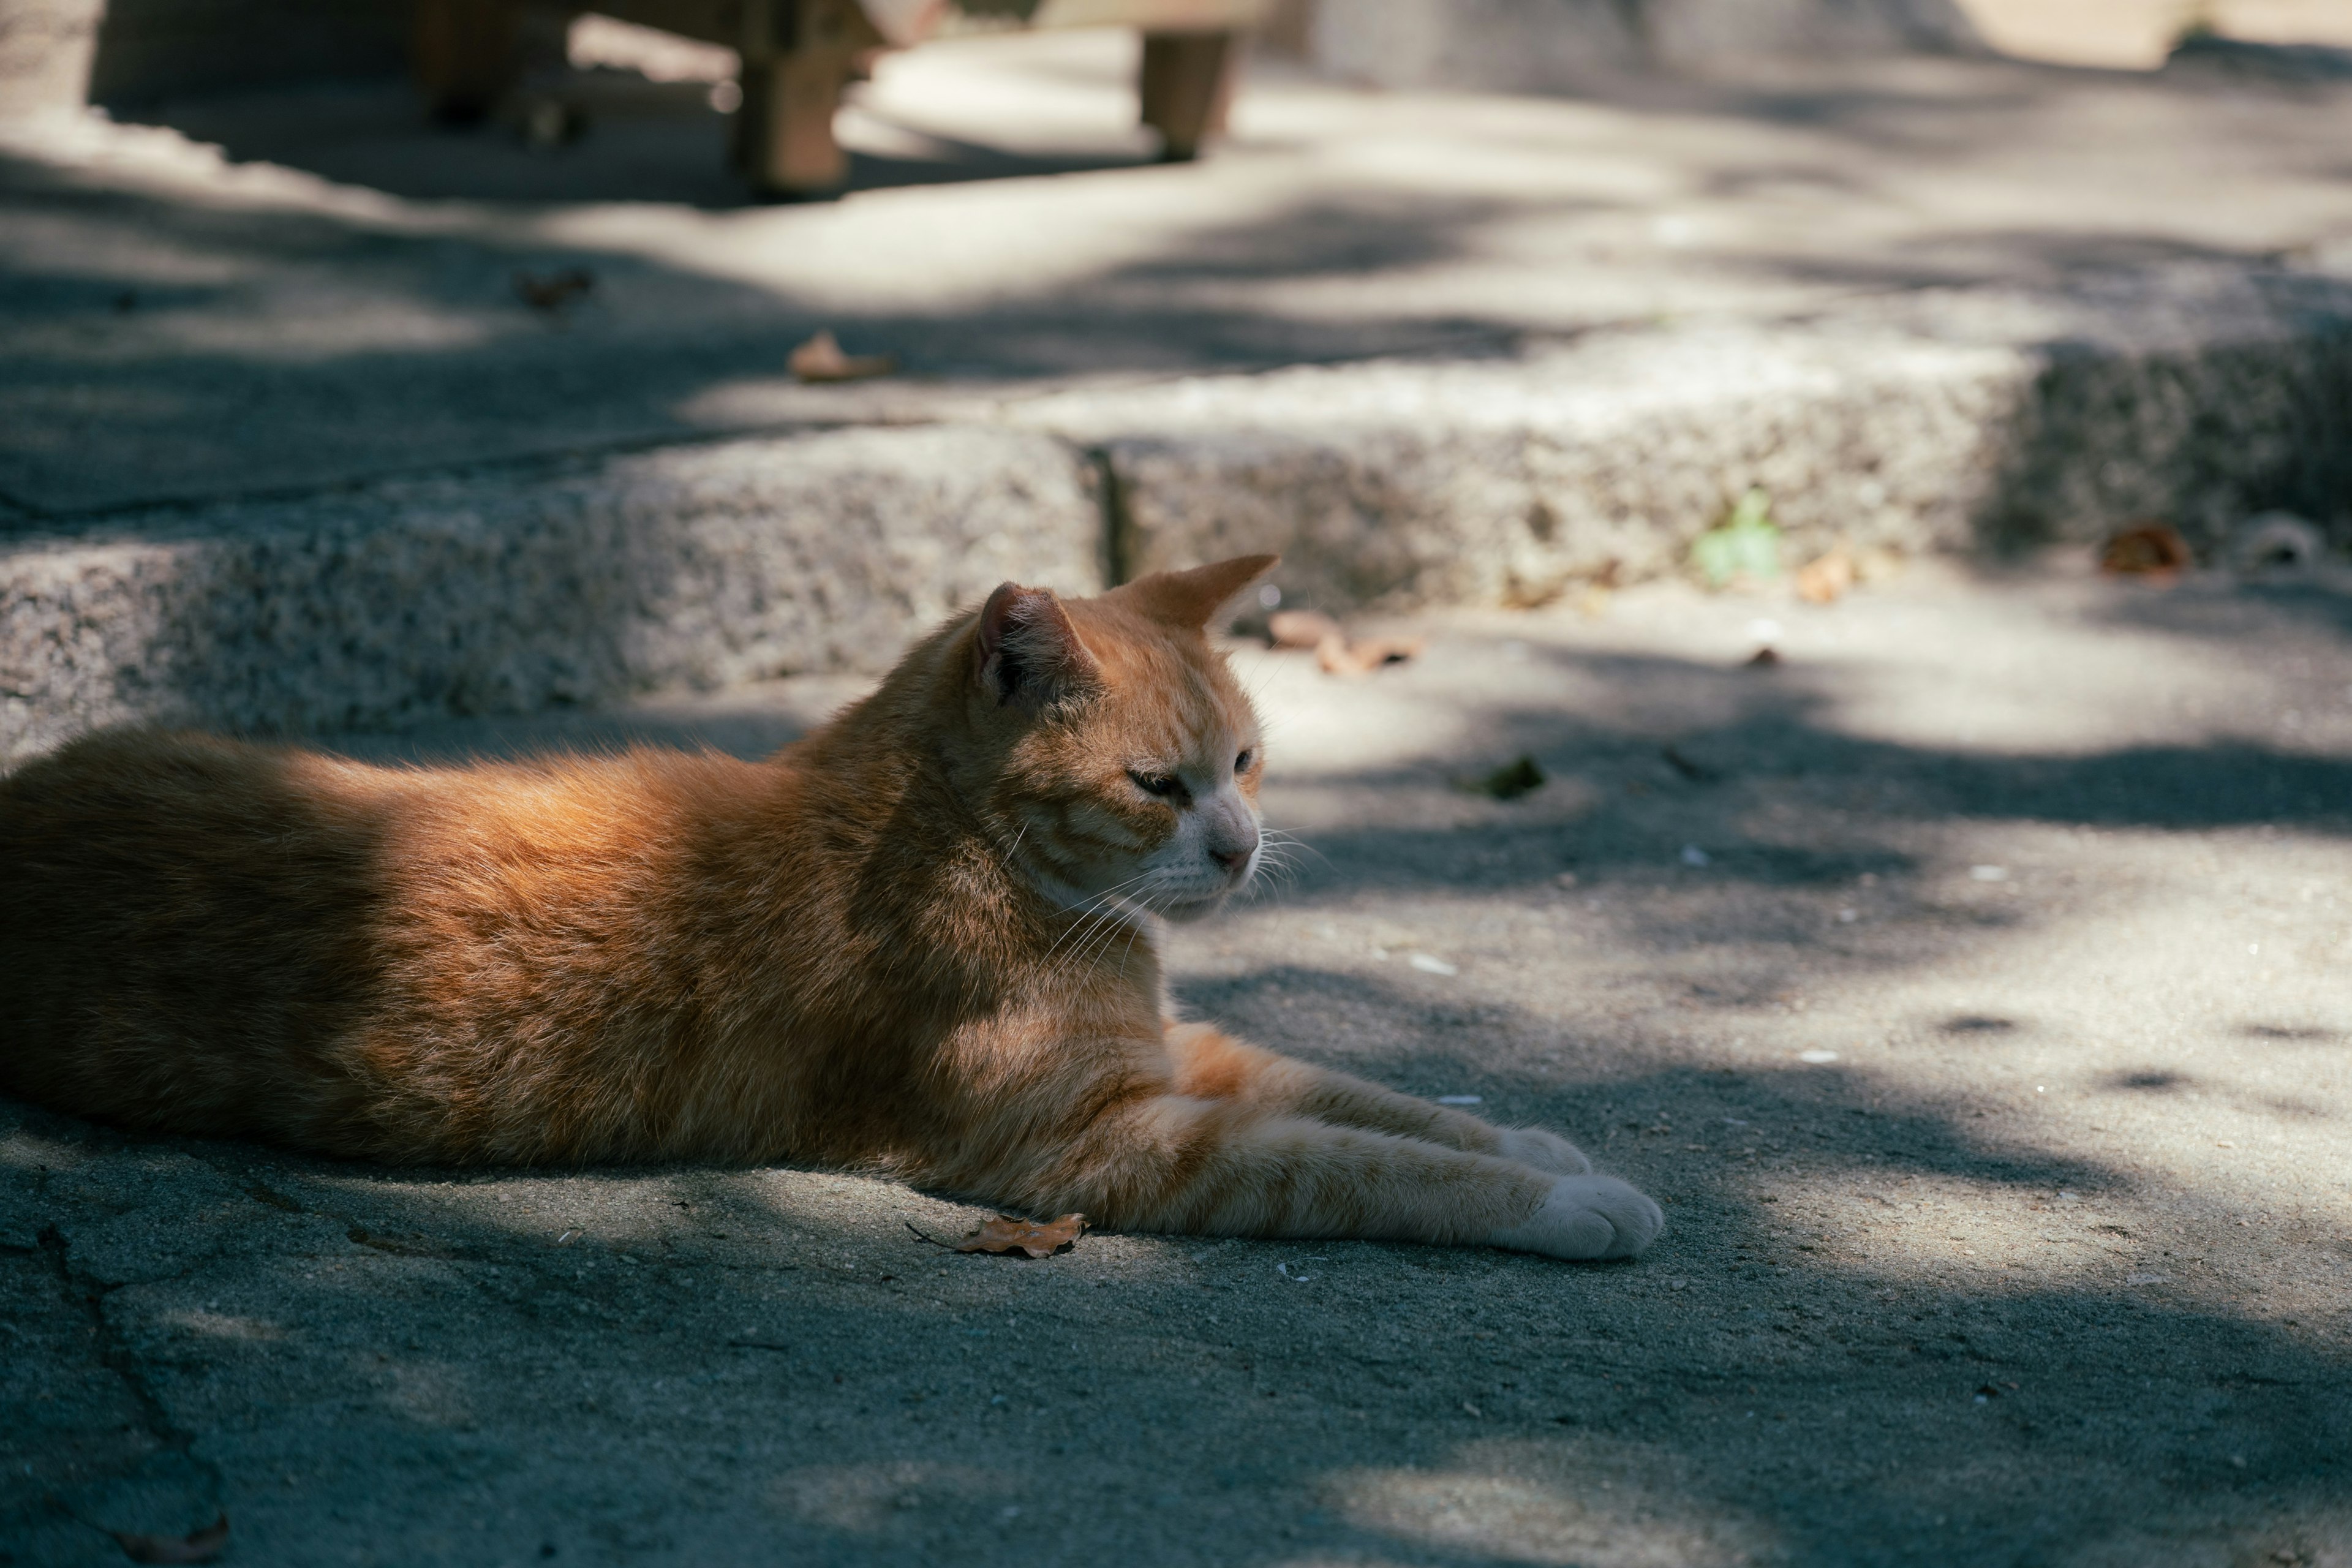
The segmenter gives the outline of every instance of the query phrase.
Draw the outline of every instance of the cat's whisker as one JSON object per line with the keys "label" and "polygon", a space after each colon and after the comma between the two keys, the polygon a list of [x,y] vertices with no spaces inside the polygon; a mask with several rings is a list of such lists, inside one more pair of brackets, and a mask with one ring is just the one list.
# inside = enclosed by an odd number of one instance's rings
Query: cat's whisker
{"label": "cat's whisker", "polygon": [[1148,868],[1087,900],[1079,908],[1087,912],[1044,956],[1048,960],[1067,942],[1075,942],[1072,958],[1062,966],[1068,969],[1081,963],[1088,940],[1097,929],[1106,927],[1115,932],[1117,917],[1122,912],[1126,901],[1118,896],[1122,890],[1154,876],[1155,872]]}
{"label": "cat's whisker", "polygon": [[1331,865],[1329,858],[1307,840],[1287,830],[1261,828],[1261,843],[1271,848],[1278,848],[1286,853],[1301,852],[1314,857],[1327,867]]}
{"label": "cat's whisker", "polygon": [[1072,949],[1063,966],[1066,970],[1083,968],[1094,952],[1114,939],[1124,922],[1123,918],[1134,913],[1131,906],[1122,902],[1106,908],[1090,921]]}
{"label": "cat's whisker", "polygon": [[[1075,915],[1081,918],[1116,903],[1120,891],[1154,874],[1149,868],[1107,889],[1087,896],[1076,903],[1059,907],[1056,913]],[[1067,940],[1069,933],[1066,932],[1063,940]]]}
{"label": "cat's whisker", "polygon": [[[1127,908],[1122,900],[1111,900],[1094,911],[1063,939],[1068,943],[1068,950],[1059,967],[1065,971],[1083,966],[1086,955],[1098,931],[1115,932]],[[1050,961],[1064,943],[1058,942],[1045,957]]]}
{"label": "cat's whisker", "polygon": [[1100,900],[1116,895],[1122,889],[1156,874],[1152,868],[1147,868],[1133,876],[1088,896],[1075,904],[1063,906],[1059,912],[1069,912],[1089,907]]}
{"label": "cat's whisker", "polygon": [[[1119,973],[1124,978],[1127,963],[1132,952],[1136,940],[1143,934],[1146,928],[1144,922],[1139,921],[1130,932],[1129,942],[1120,960]],[[1159,911],[1147,907],[1147,913],[1157,915]]]}

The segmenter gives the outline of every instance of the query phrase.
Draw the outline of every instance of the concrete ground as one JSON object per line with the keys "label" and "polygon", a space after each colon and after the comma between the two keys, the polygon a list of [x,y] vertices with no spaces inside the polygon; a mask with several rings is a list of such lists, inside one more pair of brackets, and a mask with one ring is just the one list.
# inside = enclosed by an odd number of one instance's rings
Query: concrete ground
{"label": "concrete ground", "polygon": [[[89,530],[141,503],[312,493],[377,476],[814,425],[990,418],[1040,391],[1402,353],[1505,357],[1609,325],[1801,319],[1875,297],[1975,289],[2019,304],[2139,267],[2192,265],[2352,271],[2352,189],[2340,177],[2352,90],[2219,75],[2102,71],[1989,59],[1842,62],[1771,68],[1738,84],[1650,82],[1574,100],[1375,92],[1265,75],[1239,96],[1231,139],[1201,164],[1161,166],[1134,120],[1132,38],[1108,31],[948,43],[887,59],[842,118],[854,188],[840,203],[751,206],[721,159],[725,125],[701,84],[586,71],[562,87],[590,116],[575,146],[535,153],[507,130],[434,131],[404,88],[342,88],[154,105],[155,126],[20,126],[0,136],[0,500],[20,530]],[[824,326],[853,351],[896,353],[906,374],[856,387],[801,387],[785,372],[790,348]],[[586,298],[545,314],[516,298],[515,272],[592,271]]]}
{"label": "concrete ground", "polygon": [[[288,1158],[257,1147],[134,1139],[13,1103],[0,1108],[0,1559],[20,1565],[121,1562],[105,1530],[185,1532],[226,1514],[232,1563],[1092,1563],[2319,1565],[2352,1563],[2352,1194],[2341,1152],[2352,1100],[2352,593],[2341,582],[2121,584],[2066,556],[1987,579],[1927,564],[1827,608],[1657,584],[1577,608],[1431,616],[1427,658],[1355,684],[1253,647],[1237,658],[1273,721],[1268,816],[1307,847],[1262,900],[1171,942],[1181,1003],[1281,1049],[1570,1134],[1667,1205],[1664,1237],[1633,1265],[1587,1268],[1486,1251],[1097,1235],[1041,1263],[942,1252],[982,1212],[884,1183],[794,1170],[391,1171]],[[648,702],[625,714],[342,739],[364,755],[433,755],[636,736],[763,752],[856,689],[840,679]],[[1525,752],[1550,782],[1511,804],[1456,785]]]}
{"label": "concrete ground", "polygon": [[[0,1563],[119,1563],[109,1531],[185,1533],[226,1514],[232,1563],[752,1563],[2352,1564],[2352,1196],[2343,1173],[2352,939],[2352,589],[2195,576],[2168,591],[2090,577],[2078,552],[1979,578],[1927,563],[1826,609],[1658,584],[1531,611],[1433,614],[1427,658],[1354,685],[1298,657],[1243,656],[1276,727],[1268,813],[1310,851],[1261,901],[1171,941],[1182,1002],[1278,1047],[1567,1132],[1667,1202],[1669,1230],[1639,1263],[1591,1269],[1484,1252],[1097,1236],[1038,1264],[940,1252],[979,1212],[880,1183],[791,1170],[453,1173],[331,1166],[244,1146],[152,1142],[0,1103]],[[1150,163],[1116,37],[943,45],[890,62],[845,119],[857,188],[838,205],[751,207],[719,170],[720,121],[697,84],[580,78],[591,134],[562,152],[425,130],[400,93],[357,90],[159,106],[160,127],[10,127],[0,148],[0,533],[15,542],[225,527],[197,503],[244,496],[298,510],[395,474],[472,496],[470,473],[738,432],[1024,419],[1133,383],[1381,355],[1540,361],[1600,328],[1677,321],[1801,330],[1841,310],[2014,314],[2039,342],[2039,300],[2207,268],[2298,287],[2352,274],[2351,94],[2318,86],[1972,61],[1830,66],[1564,101],[1375,94],[1267,77],[1240,99],[1232,144],[1197,167]],[[650,738],[762,752],[858,689],[835,677],[331,742],[383,757]],[[243,657],[389,662],[394,651],[272,614],[198,646],[191,679]],[[907,370],[856,387],[797,386],[783,355],[819,325]],[[589,297],[544,315],[516,300],[513,272],[591,268]],[[1507,805],[1455,787],[1525,752],[1551,782]],[[2273,454],[2278,474],[2331,472],[2327,422]],[[1712,521],[1698,502],[1647,522],[1670,544]]]}
{"label": "concrete ground", "polygon": [[2342,0],[2080,0],[2053,5],[2045,0],[1961,0],[1962,6],[1986,40],[2003,53],[2025,58],[2124,68],[2153,68],[2160,65],[2186,28],[2201,23],[2230,37],[2288,44],[2352,45],[2352,5]]}

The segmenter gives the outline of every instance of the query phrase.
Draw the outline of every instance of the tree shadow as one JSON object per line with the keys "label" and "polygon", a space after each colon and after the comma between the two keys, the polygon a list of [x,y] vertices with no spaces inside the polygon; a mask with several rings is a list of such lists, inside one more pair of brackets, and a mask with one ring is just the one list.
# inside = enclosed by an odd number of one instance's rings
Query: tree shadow
{"label": "tree shadow", "polygon": [[[2352,1448],[2352,1367],[2305,1328],[2231,1310],[2179,1277],[2130,1283],[2131,1260],[2004,1277],[1991,1262],[1928,1268],[1806,1207],[1806,1187],[1862,1189],[1929,1236],[1974,1186],[2093,1237],[2126,1184],[2096,1163],[1971,1132],[1932,1098],[1897,1100],[1842,1074],[1644,1069],[1603,1085],[1538,1084],[1438,1047],[1353,1065],[1415,1085],[1440,1072],[1574,1131],[1606,1118],[1625,1136],[1595,1151],[1669,1200],[1669,1238],[1639,1266],[1590,1271],[1511,1256],[1370,1244],[1091,1238],[1068,1257],[1033,1266],[947,1255],[904,1234],[899,1215],[950,1231],[956,1211],[914,1194],[812,1173],[692,1169],[455,1173],[340,1165],[241,1145],[134,1138],[10,1103],[0,1163],[15,1227],[52,1226],[48,1255],[0,1237],[0,1263],[57,1278],[9,1307],[20,1338],[88,1293],[141,1386],[219,1475],[201,1506],[226,1505],[254,1561],[278,1562],[390,1528],[428,1557],[462,1550],[435,1532],[477,1513],[505,1551],[668,1550],[750,1562],[726,1542],[756,1523],[762,1550],[864,1561],[1097,1561],[1281,1563],[1324,1552],[1432,1564],[1549,1560],[1631,1542],[1804,1563],[1988,1562],[2077,1554],[2115,1540],[2328,1545]],[[158,1482],[149,1458],[84,1452],[31,1461],[52,1486],[9,1509],[12,1535],[69,1534],[207,1489],[201,1478]],[[1692,1158],[1680,1140],[1730,1115],[1766,1134],[1762,1166]],[[1362,987],[1330,975],[1272,973],[1193,1000],[1245,1012],[1255,984]],[[48,1432],[112,1407],[68,1396]],[[83,1352],[72,1344],[40,1381],[53,1394]],[[973,1518],[1024,1530],[972,1538]]]}
{"label": "tree shadow", "polygon": [[[953,1257],[905,1230],[951,1237],[974,1211],[886,1184],[793,1169],[461,1173],[343,1165],[242,1145],[134,1138],[12,1103],[0,1110],[0,1263],[31,1282],[6,1299],[22,1343],[53,1346],[40,1449],[1,1455],[43,1479],[0,1531],[75,1533],[143,1508],[231,1506],[244,1552],[271,1563],[394,1534],[457,1561],[476,1536],[434,1534],[453,1513],[481,1517],[501,1550],[745,1559],[740,1542],[826,1562],[1294,1562],[1323,1555],[1440,1565],[1622,1557],[1858,1563],[2158,1559],[2194,1542],[2237,1553],[2334,1550],[2352,1445],[2352,1373],[2332,1323],[2290,1320],[2204,1261],[2231,1195],[2192,1189],[2171,1218],[2112,1153],[2054,1142],[1957,1087],[1834,1067],[1698,1062],[1644,1034],[1550,1068],[1531,1047],[1561,1038],[1560,1020],[1510,1005],[1271,958],[1226,974],[1179,973],[1180,1000],[1270,1045],[1420,1094],[1475,1092],[1496,1120],[1556,1126],[1669,1203],[1666,1239],[1635,1266],[1588,1270],[1491,1253],[1373,1245],[1098,1237],[1044,1265]],[[1858,739],[1833,729],[1823,686],[1664,659],[1560,656],[1559,668],[1612,685],[1653,728],[1495,701],[1496,733],[1561,767],[1641,766],[1654,787],[1559,822],[1340,830],[1289,901],[1302,916],[1358,892],[1519,890],[1574,864],[1578,893],[1654,883],[1666,829],[1630,805],[1670,792],[1717,824],[1706,939],[1828,949],[1832,938],[1738,902],[1738,894],[1909,872],[1916,853],[1868,843],[1824,856],[1732,836],[1755,781],[1898,779],[1882,820],[2023,819],[2189,830],[2278,819],[2310,833],[2342,832],[2342,773],[2258,748],[2142,747],[2077,757],[2008,756]],[[808,720],[788,710],[577,717],[522,746],[650,739],[764,752]],[[2338,1032],[2251,1014],[2216,1024],[2230,1040],[2294,1056],[2340,1047]],[[1991,1045],[2032,1036],[2030,1015],[1935,1010],[1914,1021],[1931,1038]],[[172,1423],[112,1445],[78,1438],[122,1420],[101,1342]],[[1948,921],[1924,949],[1838,956],[1858,973],[1929,963],[1979,928]],[[1658,758],[1660,716],[1715,709],[1723,718],[1675,732],[1714,775],[1696,783]],[[430,759],[477,751],[479,734],[457,728],[346,746]],[[2126,1064],[2102,1090],[2128,1100],[2203,1092],[2182,1074]],[[1769,985],[1711,972],[1687,1000],[1727,1014],[1768,1003]],[[1620,903],[1612,929],[1662,952],[1693,931]],[[2352,1237],[2306,1217],[2262,1240],[2352,1256]],[[1434,761],[1345,782],[1418,789],[1439,779]],[[170,1468],[170,1432],[219,1473],[215,1484]],[[110,1341],[69,1332],[94,1298]]]}

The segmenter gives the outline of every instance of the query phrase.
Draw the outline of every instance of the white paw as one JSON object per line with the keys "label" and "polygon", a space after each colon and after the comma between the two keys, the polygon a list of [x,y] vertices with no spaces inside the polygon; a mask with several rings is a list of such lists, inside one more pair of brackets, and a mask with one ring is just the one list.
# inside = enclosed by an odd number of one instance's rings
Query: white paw
{"label": "white paw", "polygon": [[1559,1136],[1538,1129],[1501,1129],[1501,1143],[1496,1152],[1499,1157],[1547,1172],[1573,1174],[1588,1173],[1591,1169],[1590,1160],[1573,1145]]}
{"label": "white paw", "polygon": [[1566,1258],[1598,1259],[1631,1257],[1643,1250],[1663,1228],[1663,1213],[1656,1203],[1621,1180],[1590,1173],[1563,1176],[1556,1182],[1537,1212],[1519,1225],[1497,1229],[1489,1238],[1494,1246]]}

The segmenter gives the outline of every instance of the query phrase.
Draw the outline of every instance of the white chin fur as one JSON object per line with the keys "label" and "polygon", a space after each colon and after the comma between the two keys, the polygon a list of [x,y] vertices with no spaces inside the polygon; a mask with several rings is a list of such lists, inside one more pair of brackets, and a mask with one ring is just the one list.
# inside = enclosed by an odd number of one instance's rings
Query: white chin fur
{"label": "white chin fur", "polygon": [[1211,914],[1223,906],[1229,895],[1227,891],[1222,889],[1194,900],[1161,907],[1158,911],[1164,920],[1176,924],[1191,923]]}

